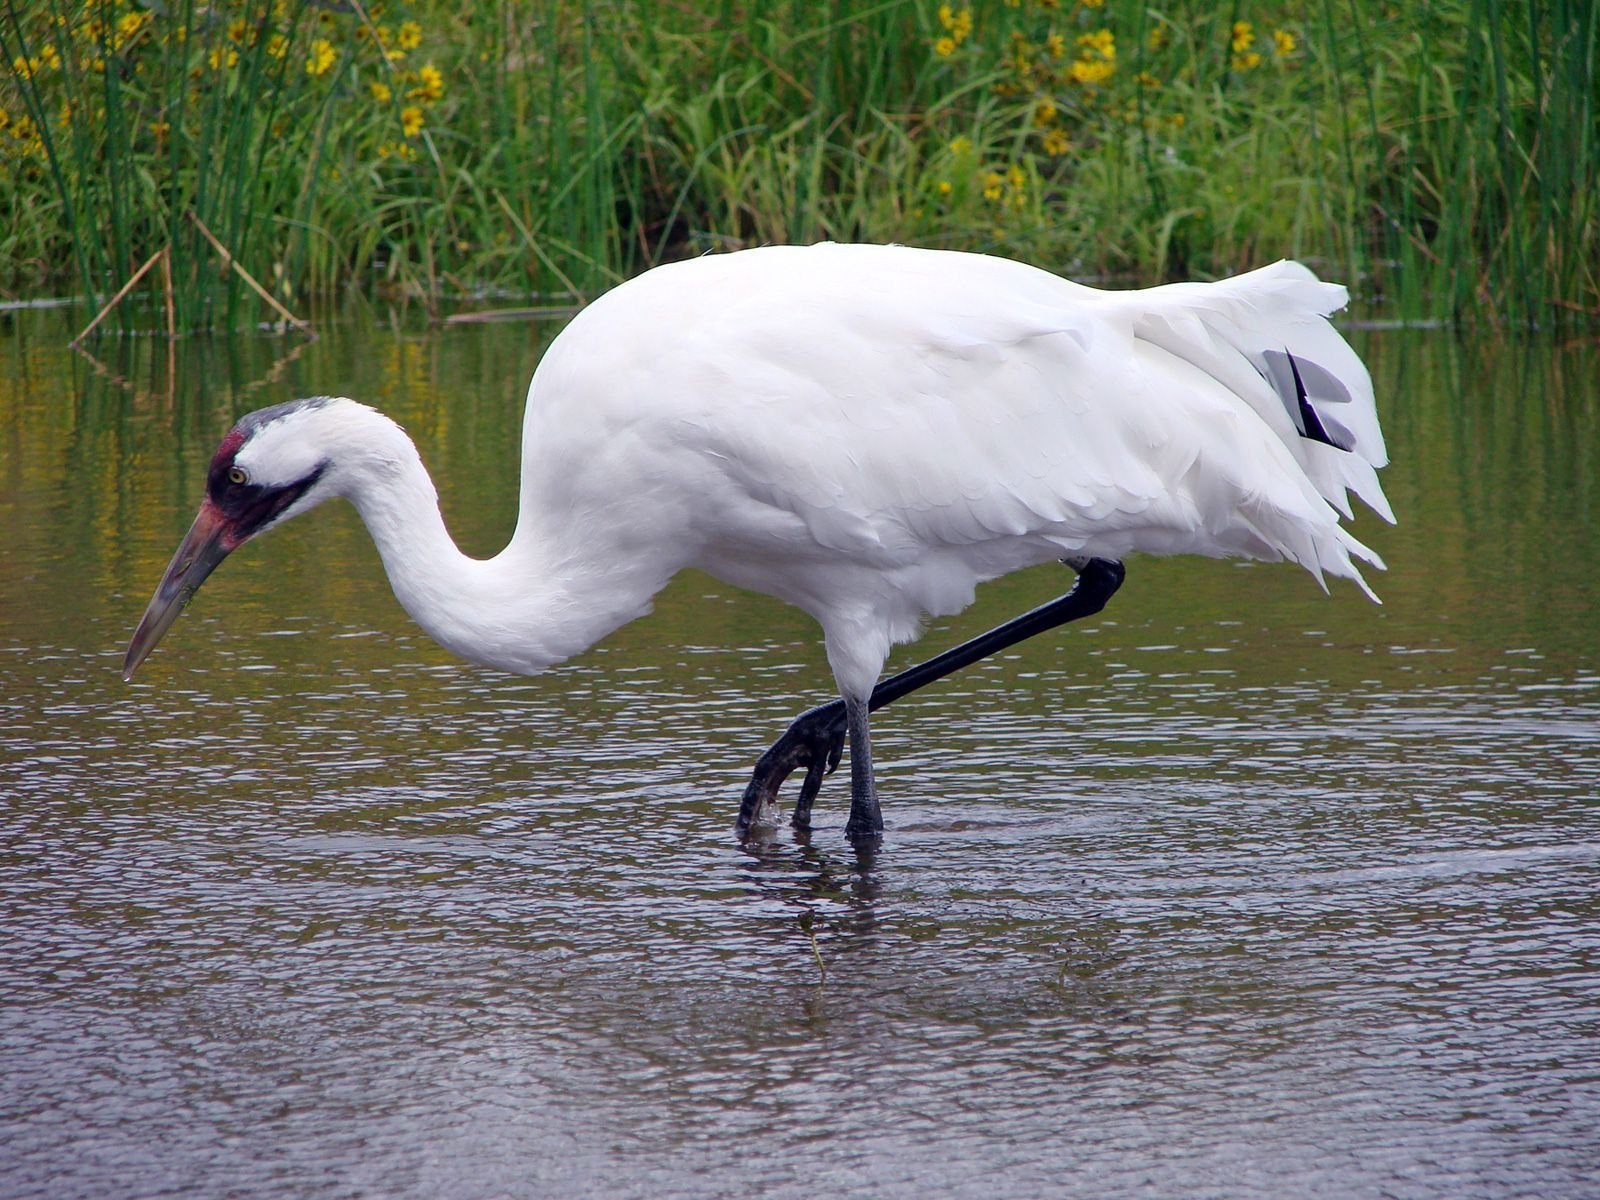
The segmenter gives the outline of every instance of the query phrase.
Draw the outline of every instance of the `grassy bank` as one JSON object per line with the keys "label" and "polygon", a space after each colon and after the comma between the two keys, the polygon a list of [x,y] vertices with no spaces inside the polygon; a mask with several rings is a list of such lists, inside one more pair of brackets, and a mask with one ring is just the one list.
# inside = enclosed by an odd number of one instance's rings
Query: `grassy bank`
{"label": "grassy bank", "polygon": [[0,279],[13,294],[70,289],[103,299],[168,246],[140,287],[171,291],[182,327],[232,326],[267,314],[216,246],[286,304],[316,307],[352,286],[435,300],[482,292],[588,295],[653,263],[714,247],[824,238],[906,241],[1004,252],[1084,278],[1214,276],[1286,254],[1308,259],[1405,315],[1544,326],[1600,315],[1597,18],[1589,0],[1440,0],[1397,7],[1370,0],[1148,6],[1135,0],[985,0],[964,6],[917,0],[723,0],[719,11],[685,0],[502,0],[495,6],[398,3],[173,0],[158,10],[130,0],[12,0],[0,15]]}

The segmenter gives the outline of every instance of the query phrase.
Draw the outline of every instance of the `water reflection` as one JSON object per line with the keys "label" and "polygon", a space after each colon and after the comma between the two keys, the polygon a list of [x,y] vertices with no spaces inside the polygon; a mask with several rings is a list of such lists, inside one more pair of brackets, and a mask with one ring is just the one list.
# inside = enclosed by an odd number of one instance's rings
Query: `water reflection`
{"label": "water reflection", "polygon": [[[365,534],[347,513],[322,511],[235,556],[130,687],[117,678],[121,647],[197,498],[205,458],[235,412],[282,396],[253,386],[283,344],[184,342],[169,376],[163,346],[129,346],[121,388],[35,328],[0,342],[0,814],[0,1146],[0,1191],[9,1196],[135,1194],[660,1195],[1221,1195],[1584,1196],[1599,1173],[1600,628],[1594,620],[1596,427],[1593,348],[1464,348],[1410,335],[1369,335],[1397,463],[1385,480],[1404,524],[1357,530],[1389,558],[1381,609],[1281,568],[1139,561],[1105,619],[1004,656],[882,714],[874,726],[890,837],[868,865],[845,843],[846,781],[827,781],[812,834],[741,849],[730,830],[744,769],[829,677],[806,618],[692,575],[672,586],[652,615],[561,670],[523,681],[457,664],[411,629],[386,591]],[[538,332],[499,328],[327,337],[281,368],[282,395],[338,390],[383,402],[416,432],[464,545],[488,553],[512,524],[516,417]],[[1058,570],[992,585],[977,609],[917,647],[927,654],[1051,594]]]}

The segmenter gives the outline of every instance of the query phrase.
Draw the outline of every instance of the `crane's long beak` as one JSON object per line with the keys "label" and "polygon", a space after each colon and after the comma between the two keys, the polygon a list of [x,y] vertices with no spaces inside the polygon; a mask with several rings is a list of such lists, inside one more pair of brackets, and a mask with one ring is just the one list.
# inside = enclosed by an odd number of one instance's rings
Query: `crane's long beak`
{"label": "crane's long beak", "polygon": [[234,523],[209,499],[204,503],[170,563],[131,640],[125,658],[123,676],[128,681],[174,622],[179,614],[212,571],[240,542],[229,535]]}

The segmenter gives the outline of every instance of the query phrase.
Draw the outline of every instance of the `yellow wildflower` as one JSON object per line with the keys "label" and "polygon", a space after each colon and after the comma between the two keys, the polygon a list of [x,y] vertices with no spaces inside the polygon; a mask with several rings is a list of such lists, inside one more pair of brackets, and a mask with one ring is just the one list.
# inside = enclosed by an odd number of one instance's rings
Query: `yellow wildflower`
{"label": "yellow wildflower", "polygon": [[1013,190],[1020,190],[1025,187],[1027,179],[1026,174],[1020,166],[1014,164],[1008,169],[1007,180]]}
{"label": "yellow wildflower", "polygon": [[965,136],[957,136],[948,145],[949,152],[954,155],[960,156],[970,153],[974,147],[971,140]]}
{"label": "yellow wildflower", "polygon": [[37,59],[32,59],[22,56],[17,56],[13,59],[12,66],[14,72],[20,80],[26,81],[32,78],[39,65]]}
{"label": "yellow wildflower", "polygon": [[229,23],[227,35],[230,40],[236,43],[243,44],[248,36],[250,28],[249,23],[242,18],[236,18]]}
{"label": "yellow wildflower", "polygon": [[1240,54],[1233,54],[1232,59],[1232,68],[1237,71],[1247,71],[1258,67],[1262,60],[1262,55],[1254,50]]}
{"label": "yellow wildflower", "polygon": [[1163,23],[1154,27],[1147,36],[1147,47],[1152,50],[1158,50],[1167,45],[1170,39],[1170,28],[1167,24]]}
{"label": "yellow wildflower", "polygon": [[1053,100],[1047,97],[1036,102],[1033,118],[1034,124],[1042,128],[1052,125],[1056,120],[1058,113],[1058,108]]}
{"label": "yellow wildflower", "polygon": [[953,184],[947,180],[939,180],[936,186],[939,195],[943,196],[947,196],[951,194],[953,190]]}
{"label": "yellow wildflower", "polygon": [[[946,57],[970,35],[973,27],[973,17],[970,8],[954,9],[949,3],[939,5],[937,12],[938,24],[948,33],[936,41],[935,46],[937,52]],[[941,50],[940,46],[949,43],[949,50]]]}
{"label": "yellow wildflower", "polygon": [[267,51],[272,58],[282,59],[286,54],[288,47],[288,40],[283,34],[273,34],[268,38]]}
{"label": "yellow wildflower", "polygon": [[426,64],[417,73],[418,85],[408,92],[408,97],[424,103],[437,102],[444,94],[444,83],[442,74],[433,64]]}
{"label": "yellow wildflower", "polygon": [[419,23],[412,21],[405,21],[399,27],[397,37],[397,45],[404,50],[410,50],[415,49],[421,45],[422,37],[422,29]]}
{"label": "yellow wildflower", "polygon": [[1251,22],[1242,20],[1234,22],[1231,32],[1231,48],[1236,54],[1245,51],[1250,47],[1254,40],[1253,26]]}
{"label": "yellow wildflower", "polygon": [[380,81],[373,81],[368,84],[369,90],[374,101],[379,104],[388,104],[392,98],[392,93],[388,84]]}
{"label": "yellow wildflower", "polygon": [[223,47],[215,47],[209,52],[208,59],[210,67],[216,71],[230,69],[236,65],[239,57],[237,49],[231,46]]}
{"label": "yellow wildflower", "polygon": [[1293,53],[1297,47],[1297,41],[1293,34],[1280,28],[1273,31],[1273,38],[1276,54],[1281,57],[1285,57]]}
{"label": "yellow wildflower", "polygon": [[940,57],[950,57],[956,51],[956,41],[948,35],[939,37],[934,43],[934,53]]}
{"label": "yellow wildflower", "polygon": [[151,13],[147,10],[135,10],[125,14],[118,20],[112,48],[119,48],[137,35],[151,18]]}
{"label": "yellow wildflower", "polygon": [[1108,61],[1115,60],[1116,50],[1114,34],[1108,29],[1103,28],[1096,31],[1078,36],[1077,42],[1085,57],[1097,56]]}
{"label": "yellow wildflower", "polygon": [[1065,37],[1056,31],[1047,36],[1045,46],[1046,52],[1051,59],[1061,59],[1065,54],[1066,48]]}
{"label": "yellow wildflower", "polygon": [[326,74],[337,60],[337,53],[331,42],[323,37],[313,41],[305,65],[306,73],[314,77]]}
{"label": "yellow wildflower", "polygon": [[984,178],[983,194],[986,199],[993,200],[1000,200],[1003,194],[1004,177],[998,173],[990,171]]}
{"label": "yellow wildflower", "polygon": [[401,114],[402,131],[405,137],[413,137],[420,133],[425,124],[425,115],[423,109],[414,105],[403,108]]}
{"label": "yellow wildflower", "polygon": [[1066,133],[1058,127],[1050,129],[1045,135],[1042,142],[1042,147],[1045,153],[1052,157],[1059,157],[1067,153],[1070,147],[1070,142]]}
{"label": "yellow wildflower", "polygon": [[1081,58],[1073,63],[1068,71],[1069,80],[1079,84],[1092,85],[1103,83],[1115,73],[1115,62],[1102,60],[1096,61]]}

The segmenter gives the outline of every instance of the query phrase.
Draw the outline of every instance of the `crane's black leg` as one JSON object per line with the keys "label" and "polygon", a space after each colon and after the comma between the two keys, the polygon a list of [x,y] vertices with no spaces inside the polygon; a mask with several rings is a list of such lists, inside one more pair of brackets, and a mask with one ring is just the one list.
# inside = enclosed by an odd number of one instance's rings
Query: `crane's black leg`
{"label": "crane's black leg", "polygon": [[[877,683],[865,709],[871,712],[951,673],[1039,633],[1100,612],[1124,580],[1125,569],[1121,561],[1091,558],[1062,560],[1078,572],[1078,578],[1070,592],[943,653]],[[743,837],[754,826],[769,823],[762,817],[776,807],[778,789],[792,772],[803,765],[807,770],[794,808],[793,823],[796,828],[809,828],[812,805],[823,778],[837,767],[842,755],[848,723],[845,702],[836,700],[803,712],[759,759],[742,799],[736,831]],[[857,805],[853,760],[852,823],[856,822],[859,807],[865,822],[867,805]],[[875,793],[870,804],[871,812],[877,813]]]}
{"label": "crane's black leg", "polygon": [[847,698],[844,702],[850,746],[852,796],[850,813],[845,830],[847,837],[858,845],[863,839],[875,839],[882,833],[883,823],[877,796],[870,749],[869,704],[863,698]]}

